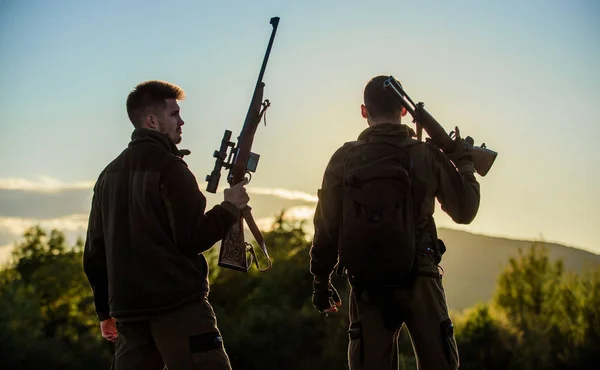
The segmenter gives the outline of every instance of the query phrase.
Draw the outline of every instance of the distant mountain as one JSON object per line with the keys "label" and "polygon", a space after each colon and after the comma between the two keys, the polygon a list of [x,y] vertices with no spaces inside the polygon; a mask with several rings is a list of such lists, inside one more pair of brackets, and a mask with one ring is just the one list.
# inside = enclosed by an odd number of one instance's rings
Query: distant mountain
{"label": "distant mountain", "polygon": [[[508,263],[510,257],[517,257],[519,248],[526,250],[532,245],[533,241],[517,240],[481,235],[453,229],[439,228],[438,235],[445,243],[447,250],[443,257],[441,265],[444,270],[444,285],[450,309],[459,311],[470,307],[479,302],[488,302],[492,299],[496,286],[498,276]],[[587,266],[600,266],[600,255],[574,248],[552,243],[544,243],[548,248],[551,260],[563,259],[566,271],[582,272]]]}

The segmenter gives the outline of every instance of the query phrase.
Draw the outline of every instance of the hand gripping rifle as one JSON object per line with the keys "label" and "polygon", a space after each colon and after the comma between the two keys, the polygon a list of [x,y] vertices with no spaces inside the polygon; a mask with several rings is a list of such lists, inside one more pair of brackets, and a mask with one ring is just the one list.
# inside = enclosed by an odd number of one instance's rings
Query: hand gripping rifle
{"label": "hand gripping rifle", "polygon": [[[389,76],[384,82],[384,87],[388,88],[392,88],[399,97],[402,104],[412,116],[417,128],[417,139],[421,141],[423,128],[430,138],[431,142],[443,151],[447,153],[453,151],[455,143],[453,139],[454,133],[452,130],[448,135],[443,127],[426,111],[422,102],[415,104],[403,89],[402,85],[393,76]],[[469,147],[473,160],[473,165],[476,172],[482,177],[486,175],[493,164],[497,156],[497,152],[486,148],[485,143],[478,147],[473,145],[474,141],[470,136],[465,138],[466,143]]]}
{"label": "hand gripping rifle", "polygon": [[[262,81],[280,18],[274,17],[269,21],[273,28],[259,75],[242,129],[236,143],[230,141],[232,131],[226,130],[222,139],[220,149],[212,154],[216,158],[214,168],[210,175],[206,175],[207,187],[207,192],[216,193],[221,175],[221,169],[224,167],[230,171],[226,179],[231,186],[244,180],[246,173],[251,177],[250,172],[255,172],[259,159],[259,155],[251,152],[254,135],[259,124],[270,103],[267,98],[263,103],[263,95],[265,83]],[[240,220],[228,230],[222,240],[218,262],[219,266],[247,272],[254,260],[259,271],[268,271],[271,267],[272,263],[267,251],[264,239],[251,214],[251,207],[247,206],[242,210]],[[244,219],[248,224],[249,228],[268,261],[268,265],[265,269],[261,269],[251,244],[244,241]],[[246,251],[250,252],[250,262],[246,256]],[[231,149],[227,155],[229,147]]]}

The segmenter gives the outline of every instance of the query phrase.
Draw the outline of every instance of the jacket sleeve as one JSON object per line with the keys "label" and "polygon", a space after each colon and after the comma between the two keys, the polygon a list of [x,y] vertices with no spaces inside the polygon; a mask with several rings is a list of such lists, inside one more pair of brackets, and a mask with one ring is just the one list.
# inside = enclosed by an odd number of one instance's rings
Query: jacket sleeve
{"label": "jacket sleeve", "polygon": [[110,318],[108,298],[108,279],[104,235],[102,225],[102,215],[97,193],[95,187],[89,219],[83,255],[83,268],[92,289],[96,313],[100,322]]}
{"label": "jacket sleeve", "polygon": [[340,148],[332,157],[329,162],[323,177],[322,185],[318,192],[318,200],[313,221],[314,229],[314,236],[312,245],[310,249],[310,271],[318,280],[325,280],[329,278],[338,260],[338,237],[340,218],[342,212],[343,170],[343,148]]}
{"label": "jacket sleeve", "polygon": [[228,229],[240,219],[240,211],[233,203],[225,201],[205,213],[206,203],[206,198],[201,192],[195,177],[182,160],[175,160],[163,174],[162,184],[166,193],[166,197],[172,218],[172,226],[174,230],[177,245],[185,254],[198,254],[210,249],[216,242],[222,239]]}
{"label": "jacket sleeve", "polygon": [[463,159],[454,164],[445,154],[432,145],[430,148],[433,155],[433,163],[434,171],[438,186],[437,188],[436,197],[440,203],[442,210],[448,214],[457,224],[470,224],[477,214],[480,202],[480,186],[475,177],[473,164],[470,159]]}

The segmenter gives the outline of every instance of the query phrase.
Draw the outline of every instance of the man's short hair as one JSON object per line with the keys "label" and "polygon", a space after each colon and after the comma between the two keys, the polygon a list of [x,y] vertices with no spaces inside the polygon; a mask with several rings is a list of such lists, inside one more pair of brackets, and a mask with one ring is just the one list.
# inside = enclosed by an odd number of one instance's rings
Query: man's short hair
{"label": "man's short hair", "polygon": [[151,80],[140,83],[136,86],[134,90],[129,93],[126,103],[128,116],[131,122],[136,128],[140,127],[149,109],[163,109],[166,104],[165,99],[172,99],[181,100],[185,99],[185,93],[182,88],[174,84],[165,81],[155,80]]}
{"label": "man's short hair", "polygon": [[364,91],[364,103],[370,116],[372,117],[391,118],[399,118],[403,107],[398,97],[392,89],[384,87],[384,81],[390,76],[385,76],[381,75],[373,78],[366,84]]}

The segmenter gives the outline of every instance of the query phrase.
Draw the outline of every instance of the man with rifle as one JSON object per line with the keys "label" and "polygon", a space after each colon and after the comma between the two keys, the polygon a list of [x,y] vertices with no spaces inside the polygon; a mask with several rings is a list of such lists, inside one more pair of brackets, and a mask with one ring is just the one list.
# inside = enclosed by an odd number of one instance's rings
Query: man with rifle
{"label": "man with rifle", "polygon": [[224,201],[205,213],[206,199],[199,189],[196,179],[182,158],[190,152],[176,148],[181,141],[183,121],[177,101],[184,99],[184,92],[180,87],[164,81],[147,81],[138,85],[128,96],[126,105],[129,118],[134,128],[129,146],[102,171],[95,185],[83,259],[83,267],[92,288],[95,306],[103,338],[116,343],[113,369],[161,369],[165,366],[172,370],[193,369],[225,370],[231,368],[216,321],[215,313],[208,300],[208,265],[202,253],[219,241],[238,220],[249,199],[242,181],[224,190]]}
{"label": "man with rifle", "polygon": [[[419,368],[425,370],[458,369],[459,356],[448,311],[439,264],[445,249],[443,242],[438,239],[433,215],[436,198],[441,204],[441,208],[458,224],[469,224],[477,214],[480,200],[480,186],[473,173],[486,173],[488,169],[480,163],[491,166],[496,153],[472,145],[470,138],[462,140],[457,127],[455,138],[441,148],[438,132],[445,133],[433,118],[420,105],[413,109],[409,107],[400,84],[391,76],[376,76],[365,87],[361,112],[369,127],[359,135],[358,140],[346,143],[333,154],[325,170],[314,220],[315,234],[310,253],[310,270],[314,277],[313,304],[321,313],[336,312],[341,300],[331,281],[331,275],[337,262],[339,271],[345,270],[350,284],[350,314],[348,358],[350,370],[386,370],[398,368],[395,343],[404,323],[411,335]],[[401,121],[408,109],[415,119],[419,136],[423,127],[433,137],[426,142],[413,138],[415,132]],[[474,157],[480,158],[474,165]]]}

